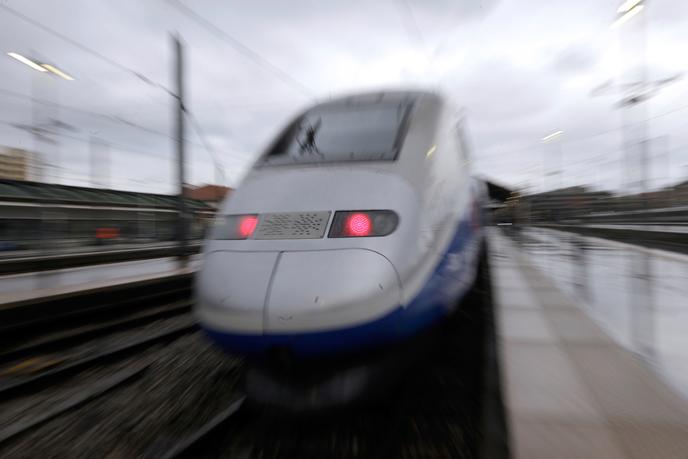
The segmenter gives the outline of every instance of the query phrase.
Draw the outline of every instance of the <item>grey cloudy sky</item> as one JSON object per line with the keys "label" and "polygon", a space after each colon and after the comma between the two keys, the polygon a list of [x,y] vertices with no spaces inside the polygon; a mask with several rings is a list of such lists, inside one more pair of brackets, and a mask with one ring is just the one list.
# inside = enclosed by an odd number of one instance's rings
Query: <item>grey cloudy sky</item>
{"label": "grey cloudy sky", "polygon": [[[172,99],[164,91],[137,77],[130,69],[165,87],[172,87],[172,55],[169,31],[179,31],[186,45],[189,106],[223,163],[229,185],[236,185],[264,144],[297,110],[314,101],[345,92],[393,87],[428,87],[445,91],[466,109],[476,172],[508,185],[538,189],[554,179],[556,150],[561,146],[563,173],[555,179],[564,186],[580,183],[617,190],[623,182],[620,112],[614,106],[615,94],[591,98],[590,90],[636,64],[637,23],[610,30],[619,0],[520,0],[242,1],[185,0],[181,3],[248,47],[271,64],[259,63],[236,49],[217,30],[201,25],[167,0],[0,0],[0,145],[36,149],[32,135],[14,126],[54,117],[75,128],[51,136],[59,142],[38,147],[55,166],[48,171],[51,181],[89,185],[89,138],[96,137],[108,143],[112,187],[170,193],[174,191]],[[688,112],[688,75],[664,89],[647,104],[652,157],[651,177],[656,187],[688,174],[688,132],[682,128]],[[650,1],[645,11],[648,74],[652,80],[686,71],[688,1]],[[189,127],[189,182],[196,184],[212,182],[214,171],[210,156]],[[5,55],[12,51],[51,63],[76,77],[73,82],[36,72]],[[560,145],[540,143],[541,138],[557,129],[565,131]],[[30,96],[62,104],[60,109],[30,103],[25,97]],[[299,83],[289,82],[269,65],[279,67]],[[40,28],[45,25],[72,42]]]}

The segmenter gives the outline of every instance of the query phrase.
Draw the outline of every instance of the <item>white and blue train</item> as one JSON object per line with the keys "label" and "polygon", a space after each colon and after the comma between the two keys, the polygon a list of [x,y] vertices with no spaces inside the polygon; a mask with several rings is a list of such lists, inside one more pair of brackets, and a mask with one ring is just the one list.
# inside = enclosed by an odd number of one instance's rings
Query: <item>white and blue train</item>
{"label": "white and blue train", "polygon": [[468,154],[454,107],[443,97],[432,92],[398,91],[349,96],[318,104],[294,118],[268,147],[241,184],[221,208],[203,252],[204,263],[197,280],[196,316],[208,337],[231,354],[253,357],[263,357],[274,350],[287,352],[297,359],[324,357],[383,347],[421,333],[450,314],[475,283],[483,237],[480,213],[484,190],[470,176]]}

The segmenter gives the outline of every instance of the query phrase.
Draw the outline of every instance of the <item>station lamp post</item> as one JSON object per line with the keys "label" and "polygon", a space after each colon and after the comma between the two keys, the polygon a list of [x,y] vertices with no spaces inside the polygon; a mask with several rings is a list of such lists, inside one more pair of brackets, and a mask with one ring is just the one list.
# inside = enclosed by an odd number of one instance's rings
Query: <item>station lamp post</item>
{"label": "station lamp post", "polygon": [[[47,142],[56,145],[54,141],[45,136],[50,133],[46,126],[41,125],[37,93],[39,84],[44,81],[43,77],[39,80],[36,76],[40,73],[55,76],[68,81],[74,81],[73,77],[55,65],[33,57],[29,57],[15,52],[7,52],[8,56],[38,72],[33,74],[32,81],[32,94],[33,98],[32,117],[32,126],[26,128],[33,136],[35,153],[39,158],[42,156],[40,144]],[[57,147],[54,151],[55,161],[50,161],[55,172],[54,183],[59,183],[60,167]],[[48,123],[48,127],[61,124],[56,120],[52,124]]]}
{"label": "station lamp post", "polygon": [[626,0],[618,7],[617,12],[617,16],[616,20],[612,23],[612,28],[616,28],[620,26],[642,11],[645,7],[644,0]]}
{"label": "station lamp post", "polygon": [[40,61],[36,59],[33,60],[18,53],[14,52],[8,52],[7,55],[24,64],[31,68],[40,72],[49,72],[62,78],[69,81],[73,81],[75,79],[73,77],[51,64],[45,63],[40,63]]}
{"label": "station lamp post", "polygon": [[635,60],[635,66],[629,65],[631,71],[618,76],[622,81],[616,83],[609,80],[591,91],[592,96],[602,95],[610,92],[622,96],[615,106],[621,109],[623,129],[622,128],[625,176],[622,187],[626,188],[629,193],[644,193],[648,191],[648,149],[647,126],[644,102],[648,101],[663,87],[679,79],[681,74],[652,81],[648,79],[646,66],[645,51],[645,29],[647,10],[641,14],[648,4],[647,0],[626,0],[617,8],[616,17],[611,25],[612,29],[622,31],[621,26],[625,25],[624,51],[632,53],[632,60]]}
{"label": "station lamp post", "polygon": [[553,170],[548,171],[550,168],[546,166],[547,161],[543,160],[544,175],[552,177],[551,183],[552,191],[557,188],[557,178],[561,181],[562,169],[562,147],[561,139],[564,133],[562,130],[558,130],[540,139],[543,144],[552,144],[554,148],[551,155],[546,155],[546,157],[553,156],[553,161],[549,163],[553,165]]}

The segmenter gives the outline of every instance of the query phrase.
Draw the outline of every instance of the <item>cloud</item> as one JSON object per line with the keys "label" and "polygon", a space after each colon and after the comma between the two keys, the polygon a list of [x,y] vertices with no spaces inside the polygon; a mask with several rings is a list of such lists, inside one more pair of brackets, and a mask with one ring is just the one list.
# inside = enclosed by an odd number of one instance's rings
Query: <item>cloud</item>
{"label": "cloud", "polygon": [[586,46],[582,46],[573,46],[557,54],[552,63],[552,69],[556,72],[564,74],[579,73],[589,70],[596,64],[597,58],[596,52],[592,49]]}
{"label": "cloud", "polygon": [[[343,92],[392,87],[424,86],[442,89],[468,109],[470,131],[481,171],[491,171],[504,183],[542,180],[540,138],[553,130],[564,129],[569,140],[619,126],[619,115],[610,98],[590,99],[589,90],[614,74],[619,55],[609,23],[617,4],[610,0],[553,1],[526,8],[519,1],[406,0],[422,39],[410,35],[398,0],[334,2],[306,1],[233,2],[230,6],[209,0],[183,0],[185,4],[309,88],[318,101]],[[105,1],[75,0],[67,7],[57,2],[7,0],[4,4],[50,27],[107,58],[102,59],[0,10],[0,40],[3,50],[39,55],[77,77],[73,82],[49,79],[0,54],[0,88],[81,109],[57,111],[57,118],[81,130],[59,138],[59,158],[71,176],[87,174],[89,139],[94,134],[110,143],[112,173],[117,175],[117,186],[174,192],[174,100],[164,91],[139,79],[127,67],[168,88],[173,87],[170,31],[178,31],[185,41],[187,104],[224,166],[234,186],[261,149],[289,118],[313,100],[165,2]],[[653,2],[649,7],[648,62],[658,75],[685,70],[680,57],[688,33],[675,18],[685,13],[681,2]],[[194,183],[213,181],[214,165],[191,124],[188,128],[189,178]],[[0,94],[0,120],[30,124],[35,113],[46,117],[49,109]],[[579,151],[573,143],[569,154],[593,158],[619,148],[618,136],[610,134],[585,141]],[[669,110],[687,95],[686,84],[680,81],[651,103],[660,110]],[[0,124],[0,144],[31,147],[33,140],[26,132]],[[651,124],[659,133],[671,133],[674,146],[688,143],[688,134],[664,117]],[[105,116],[92,116],[82,111],[97,112]]]}

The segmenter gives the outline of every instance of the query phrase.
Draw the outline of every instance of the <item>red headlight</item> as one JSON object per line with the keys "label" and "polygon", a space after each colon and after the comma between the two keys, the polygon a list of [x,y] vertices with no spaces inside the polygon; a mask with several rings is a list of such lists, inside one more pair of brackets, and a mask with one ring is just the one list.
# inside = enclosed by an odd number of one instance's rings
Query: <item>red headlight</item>
{"label": "red headlight", "polygon": [[369,236],[371,232],[372,228],[372,223],[370,218],[367,214],[363,213],[355,213],[348,216],[346,220],[344,231],[347,235],[352,236]]}
{"label": "red headlight", "polygon": [[228,240],[239,240],[251,237],[258,223],[258,216],[254,214],[246,214],[242,215],[221,215],[216,218],[215,224],[212,235],[213,239]]}
{"label": "red headlight", "polygon": [[240,217],[238,227],[238,235],[244,238],[247,238],[252,235],[257,225],[258,220],[257,216],[253,215],[248,215]]}
{"label": "red headlight", "polygon": [[397,214],[389,210],[376,210],[372,211],[336,211],[329,233],[329,238],[361,237],[385,236],[391,233],[395,230],[398,223],[398,218]]}

